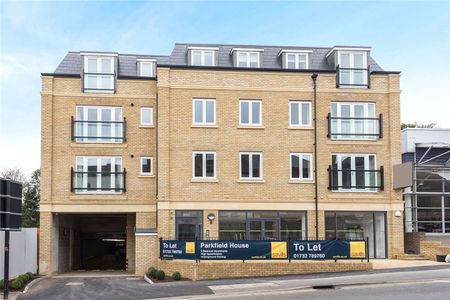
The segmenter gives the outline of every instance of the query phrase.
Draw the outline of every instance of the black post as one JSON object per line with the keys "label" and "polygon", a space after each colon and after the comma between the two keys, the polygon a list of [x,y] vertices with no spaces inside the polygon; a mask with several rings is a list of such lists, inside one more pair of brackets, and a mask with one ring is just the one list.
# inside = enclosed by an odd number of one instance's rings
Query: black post
{"label": "black post", "polygon": [[290,264],[291,261],[291,255],[290,251],[291,245],[291,239],[289,236],[288,240],[287,251],[287,253],[289,261]]}
{"label": "black post", "polygon": [[379,138],[383,138],[383,114],[380,114],[379,117]]}
{"label": "black post", "polygon": [[331,113],[328,113],[327,117],[328,123],[328,129],[327,138],[330,138],[331,136]]}
{"label": "black post", "polygon": [[4,287],[3,291],[4,295],[4,300],[8,300],[9,286],[9,256],[10,236],[10,231],[6,229],[5,233],[4,250]]}
{"label": "black post", "polygon": [[367,261],[368,263],[370,259],[369,258],[369,239],[370,238],[366,237],[366,253]]}
{"label": "black post", "polygon": [[123,133],[122,141],[125,143],[127,139],[126,134],[126,130],[127,122],[125,117],[124,116],[123,123],[123,131],[122,135]]}
{"label": "black post", "polygon": [[71,116],[71,140],[74,141],[74,118],[75,117]]}
{"label": "black post", "polygon": [[382,165],[380,168],[380,190],[383,191],[384,191],[384,168]]}
{"label": "black post", "polygon": [[74,191],[74,177],[73,179],[74,175],[74,171],[72,166],[71,169],[71,177],[70,181],[71,189],[72,194]]}

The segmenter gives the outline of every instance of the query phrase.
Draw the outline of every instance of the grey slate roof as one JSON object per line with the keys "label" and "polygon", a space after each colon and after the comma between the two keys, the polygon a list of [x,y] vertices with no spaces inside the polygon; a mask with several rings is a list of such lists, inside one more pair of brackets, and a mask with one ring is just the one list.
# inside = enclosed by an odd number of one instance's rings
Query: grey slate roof
{"label": "grey slate roof", "polygon": [[[214,47],[218,48],[218,67],[233,67],[232,55],[230,55],[232,48],[260,48],[265,50],[261,54],[262,61],[261,68],[268,69],[282,69],[281,56],[278,55],[282,49],[305,50],[311,51],[310,69],[315,70],[333,71],[335,69],[327,63],[326,54],[333,48],[316,47],[271,46],[251,45],[234,45],[212,44],[201,44],[177,43],[174,48],[170,56],[154,55],[122,54],[118,54],[119,67],[118,72],[119,76],[137,76],[137,59],[149,58],[156,59],[158,65],[183,66],[188,66],[187,53],[189,47]],[[80,75],[82,68],[82,60],[80,52],[69,52],[55,70],[54,74]],[[369,54],[368,61],[371,71],[384,71],[373,59]]]}

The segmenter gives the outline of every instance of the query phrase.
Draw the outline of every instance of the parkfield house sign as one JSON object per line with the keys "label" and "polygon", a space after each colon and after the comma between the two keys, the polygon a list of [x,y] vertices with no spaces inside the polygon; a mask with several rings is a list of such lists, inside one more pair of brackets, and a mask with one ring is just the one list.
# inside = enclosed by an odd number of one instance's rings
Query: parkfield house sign
{"label": "parkfield house sign", "polygon": [[364,259],[368,258],[367,241],[331,240],[297,241],[293,240],[283,241],[255,240],[235,240],[231,241],[221,240],[214,241],[206,240],[189,241],[167,240],[160,240],[160,251],[161,259],[181,259],[204,260],[264,260],[268,259],[317,260],[358,259]]}

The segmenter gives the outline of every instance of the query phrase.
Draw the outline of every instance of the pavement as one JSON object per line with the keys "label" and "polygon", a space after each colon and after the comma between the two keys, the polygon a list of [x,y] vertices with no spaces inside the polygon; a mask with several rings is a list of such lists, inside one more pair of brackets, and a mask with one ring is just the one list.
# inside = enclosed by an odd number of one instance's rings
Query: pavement
{"label": "pavement", "polygon": [[[441,263],[428,265],[414,266],[417,262],[402,267],[379,270],[350,272],[255,278],[200,281],[188,281],[159,283],[152,285],[145,282],[142,278],[130,276],[123,274],[109,274],[97,273],[95,277],[81,276],[86,274],[69,274],[47,278],[34,285],[27,293],[17,296],[18,300],[28,299],[41,300],[63,299],[68,300],[75,299],[79,300],[104,299],[153,299],[157,298],[172,299],[274,299],[296,299],[300,298],[311,299],[403,299],[412,300],[419,299],[448,300],[450,293],[450,265]],[[380,266],[387,263],[379,261]]]}

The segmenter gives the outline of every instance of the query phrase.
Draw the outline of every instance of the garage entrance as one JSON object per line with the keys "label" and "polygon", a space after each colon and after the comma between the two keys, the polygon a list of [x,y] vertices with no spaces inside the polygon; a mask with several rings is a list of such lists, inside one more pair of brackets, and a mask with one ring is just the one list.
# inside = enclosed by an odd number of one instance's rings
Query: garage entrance
{"label": "garage entrance", "polygon": [[[59,214],[57,219],[58,233],[58,272],[63,272],[81,270],[127,270],[127,220],[132,216],[125,214]],[[128,242],[134,244],[134,240],[129,240]]]}

